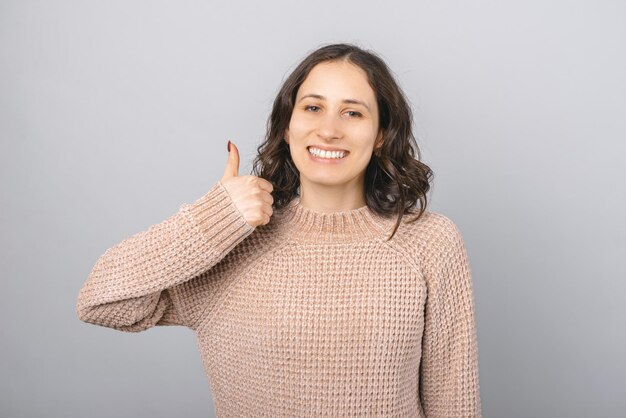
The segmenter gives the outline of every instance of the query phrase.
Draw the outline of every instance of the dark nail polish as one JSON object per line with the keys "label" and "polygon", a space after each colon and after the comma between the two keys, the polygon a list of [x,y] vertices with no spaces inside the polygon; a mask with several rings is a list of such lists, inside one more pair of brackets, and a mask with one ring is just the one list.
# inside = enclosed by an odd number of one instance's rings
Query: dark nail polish
{"label": "dark nail polish", "polygon": [[228,151],[229,153],[230,151],[230,143],[231,143],[229,139],[227,147]]}

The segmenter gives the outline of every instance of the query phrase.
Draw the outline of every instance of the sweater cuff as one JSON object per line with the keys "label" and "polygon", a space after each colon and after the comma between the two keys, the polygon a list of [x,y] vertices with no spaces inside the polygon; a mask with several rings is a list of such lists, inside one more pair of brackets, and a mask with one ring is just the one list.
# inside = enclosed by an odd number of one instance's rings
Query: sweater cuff
{"label": "sweater cuff", "polygon": [[212,242],[219,242],[223,248],[231,248],[256,228],[247,222],[220,181],[218,181],[206,194],[189,205],[189,210],[200,229]]}

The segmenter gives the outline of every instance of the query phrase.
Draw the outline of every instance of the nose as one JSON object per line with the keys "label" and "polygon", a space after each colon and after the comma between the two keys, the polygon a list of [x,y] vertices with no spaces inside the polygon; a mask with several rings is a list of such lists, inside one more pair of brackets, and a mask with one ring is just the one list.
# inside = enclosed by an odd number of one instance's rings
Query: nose
{"label": "nose", "polygon": [[341,137],[341,121],[340,117],[336,115],[332,112],[328,112],[319,119],[319,123],[317,131],[319,137],[323,139],[328,140]]}

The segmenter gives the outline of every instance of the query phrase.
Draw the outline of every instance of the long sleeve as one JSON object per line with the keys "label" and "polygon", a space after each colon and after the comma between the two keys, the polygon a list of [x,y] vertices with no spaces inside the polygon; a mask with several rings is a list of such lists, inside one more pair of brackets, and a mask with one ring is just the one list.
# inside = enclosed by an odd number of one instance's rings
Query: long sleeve
{"label": "long sleeve", "polygon": [[75,311],[81,321],[129,332],[140,332],[156,325],[182,325],[189,326],[191,322],[174,287],[207,271],[253,231],[254,227],[247,223],[219,180],[207,193],[191,204],[182,204],[177,213],[141,232],[137,233],[106,250],[97,260],[79,293]]}
{"label": "long sleeve", "polygon": [[481,405],[479,385],[477,336],[471,272],[467,252],[460,231],[449,218],[440,215],[437,229],[430,237],[423,268],[427,284],[428,294],[425,308],[424,331],[422,343],[422,355],[420,371],[420,396],[426,417],[481,417]]}

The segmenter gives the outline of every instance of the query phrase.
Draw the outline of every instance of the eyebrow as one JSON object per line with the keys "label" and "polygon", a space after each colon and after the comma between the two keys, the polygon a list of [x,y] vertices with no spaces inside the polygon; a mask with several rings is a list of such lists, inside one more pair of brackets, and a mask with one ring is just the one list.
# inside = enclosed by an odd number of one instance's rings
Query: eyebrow
{"label": "eyebrow", "polygon": [[[341,102],[346,103],[359,104],[363,106],[369,110],[367,111],[371,111],[369,107],[365,102],[355,99],[345,99]],[[307,94],[302,97],[298,102],[308,97],[311,97],[323,100],[326,100],[326,97],[322,95],[316,94]]]}

